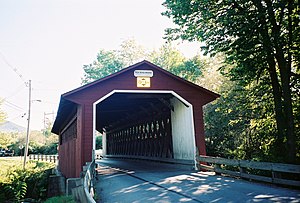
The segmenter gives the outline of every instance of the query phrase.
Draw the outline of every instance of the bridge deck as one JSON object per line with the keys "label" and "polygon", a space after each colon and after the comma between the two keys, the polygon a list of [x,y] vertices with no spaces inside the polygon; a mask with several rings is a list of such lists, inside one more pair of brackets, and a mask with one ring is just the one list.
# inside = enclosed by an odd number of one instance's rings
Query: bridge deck
{"label": "bridge deck", "polygon": [[300,202],[300,191],[289,189],[231,178],[229,177],[217,176],[212,173],[206,172],[191,171],[173,164],[165,164],[152,162],[125,160],[104,159],[96,162],[99,164],[98,172],[99,172],[96,188],[99,199],[97,202],[103,202],[107,203],[114,202],[144,202],[142,203],[151,202],[240,202]]}

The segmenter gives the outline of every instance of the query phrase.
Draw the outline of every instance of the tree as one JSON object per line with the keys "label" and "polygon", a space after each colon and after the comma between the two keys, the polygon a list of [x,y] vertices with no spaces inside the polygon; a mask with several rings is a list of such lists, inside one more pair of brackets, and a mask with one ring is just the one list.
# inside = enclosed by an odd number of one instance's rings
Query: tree
{"label": "tree", "polygon": [[84,78],[82,78],[82,84],[86,84],[98,79],[102,78],[117,71],[122,69],[124,66],[124,64],[119,57],[114,51],[110,51],[100,50],[98,54],[97,55],[97,59],[92,63],[88,65],[84,65],[83,68],[85,73],[84,74]]}
{"label": "tree", "polygon": [[114,73],[126,67],[142,60],[147,57],[147,53],[142,46],[137,44],[137,42],[133,39],[129,39],[123,41],[120,46],[120,49],[116,50],[100,50],[95,61],[88,65],[83,65],[84,73],[84,78],[82,78],[82,84],[86,84]]}
{"label": "tree", "polygon": [[200,77],[203,73],[203,71],[207,66],[206,62],[199,56],[194,56],[193,58],[189,59],[187,59],[184,63],[177,67],[173,67],[170,71],[176,75],[185,79],[192,82],[197,83]]}
{"label": "tree", "polygon": [[126,67],[142,60],[146,59],[159,66],[169,71],[178,76],[188,80],[192,82],[196,82],[201,75],[205,65],[205,63],[200,56],[196,56],[190,59],[185,58],[182,53],[169,43],[165,44],[158,49],[148,52],[140,45],[139,45],[132,39],[125,41],[121,43],[119,50],[100,50],[97,55],[97,59],[92,63],[88,65],[84,65],[83,68],[85,73],[81,83],[86,84],[95,80],[99,79],[116,72]]}
{"label": "tree", "polygon": [[198,83],[199,85],[208,89],[215,92],[222,93],[224,90],[223,86],[230,82],[219,70],[220,67],[226,65],[222,62],[224,61],[224,56],[219,54],[213,57],[206,57],[201,59],[205,64],[205,68],[203,69],[202,76],[198,78]]}
{"label": "tree", "polygon": [[237,81],[227,81],[221,86],[219,90],[222,94],[221,98],[211,104],[207,105],[204,110],[205,127],[206,131],[207,153],[208,155],[252,160],[281,162],[284,161],[282,157],[276,156],[275,135],[274,137],[276,124],[275,121],[274,116],[272,95],[270,85],[265,84],[266,80],[263,80],[259,83],[253,82],[245,86],[240,85]]}
{"label": "tree", "polygon": [[123,41],[120,46],[120,49],[115,51],[119,57],[125,67],[126,67],[133,64],[143,60],[143,59],[147,58],[147,54],[148,55],[143,46],[139,45],[135,40],[136,39],[132,38]]}
{"label": "tree", "polygon": [[13,143],[17,141],[17,133],[14,133],[10,132],[12,133],[6,132],[0,132],[0,148],[7,148]]}
{"label": "tree", "polygon": [[171,43],[165,43],[167,44],[163,44],[158,50],[153,50],[148,57],[151,62],[167,70],[171,70],[176,68],[174,67],[178,67],[182,65],[186,59],[180,51],[173,47]]}
{"label": "tree", "polygon": [[206,64],[204,60],[198,55],[193,57],[193,58],[188,59],[177,49],[170,43],[167,43],[163,45],[157,50],[159,51],[155,50],[151,52],[148,58],[151,62],[167,70],[176,75],[192,82],[197,83],[198,80],[200,76],[201,76]]}
{"label": "tree", "polygon": [[102,149],[103,146],[102,141],[102,135],[101,134],[97,136],[96,137],[96,149]]}
{"label": "tree", "polygon": [[[271,87],[273,98],[277,132],[277,139],[278,155],[283,155],[287,150],[287,156],[288,162],[294,163],[296,160],[296,144],[297,138],[295,132],[295,122],[293,113],[294,107],[299,99],[299,94],[296,94],[292,91],[298,87],[293,86],[292,81],[299,81],[300,53],[299,49],[300,41],[300,32],[299,25],[300,9],[298,0],[281,1],[277,0],[273,1],[269,0],[222,0],[218,1],[212,0],[203,1],[199,0],[188,0],[182,1],[170,0],[166,0],[164,4],[167,10],[164,14],[173,20],[178,27],[166,30],[167,36],[170,40],[181,38],[185,40],[194,40],[203,41],[207,44],[203,48],[206,52],[213,55],[220,52],[225,53],[227,63],[232,64],[231,68],[222,70],[233,79],[239,81],[245,86],[256,80],[259,80],[263,73],[267,73],[267,79]],[[285,142],[285,146],[281,145]]]}

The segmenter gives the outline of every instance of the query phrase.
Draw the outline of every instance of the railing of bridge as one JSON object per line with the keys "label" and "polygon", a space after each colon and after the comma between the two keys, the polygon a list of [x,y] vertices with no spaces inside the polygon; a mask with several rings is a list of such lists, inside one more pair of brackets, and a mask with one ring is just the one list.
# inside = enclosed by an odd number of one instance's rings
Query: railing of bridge
{"label": "railing of bridge", "polygon": [[205,156],[197,156],[197,160],[201,163],[199,165],[200,169],[203,169],[209,171],[213,171],[219,174],[225,174],[230,175],[235,177],[239,177],[251,180],[261,181],[271,183],[300,187],[300,165],[284,164],[280,163],[262,162],[242,160],[238,160],[221,158]]}
{"label": "railing of bridge", "polygon": [[66,181],[66,195],[72,195],[76,202],[92,203],[96,203],[97,202],[93,199],[94,197],[94,178],[96,177],[95,162],[95,161],[91,162],[87,162],[83,167],[83,169],[81,173],[80,178],[68,178]]}
{"label": "railing of bridge", "polygon": [[58,159],[58,155],[51,155],[35,154],[30,154],[29,156],[29,160],[33,160],[44,161],[50,162],[57,163]]}
{"label": "railing of bridge", "polygon": [[95,203],[97,202],[93,199],[94,195],[94,184],[93,182],[96,175],[95,166],[95,161],[92,162],[87,164],[88,165],[84,167],[84,172],[83,185],[86,198],[87,202],[90,203]]}

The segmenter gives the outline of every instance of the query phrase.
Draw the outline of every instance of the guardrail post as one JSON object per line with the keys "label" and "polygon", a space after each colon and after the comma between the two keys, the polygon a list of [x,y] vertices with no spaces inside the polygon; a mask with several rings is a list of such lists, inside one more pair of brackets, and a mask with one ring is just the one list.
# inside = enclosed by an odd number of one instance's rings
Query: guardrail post
{"label": "guardrail post", "polygon": [[217,175],[221,175],[220,171],[221,167],[221,165],[219,164],[214,164],[214,170]]}
{"label": "guardrail post", "polygon": [[282,178],[282,177],[281,173],[277,171],[274,171],[273,168],[273,163],[272,166],[272,170],[271,168],[272,177],[272,181],[274,184],[274,179],[277,179],[275,178],[280,179]]}
{"label": "guardrail post", "polygon": [[246,168],[242,167],[240,163],[240,160],[238,160],[238,163],[239,171],[242,177],[243,172],[244,173],[246,173]]}

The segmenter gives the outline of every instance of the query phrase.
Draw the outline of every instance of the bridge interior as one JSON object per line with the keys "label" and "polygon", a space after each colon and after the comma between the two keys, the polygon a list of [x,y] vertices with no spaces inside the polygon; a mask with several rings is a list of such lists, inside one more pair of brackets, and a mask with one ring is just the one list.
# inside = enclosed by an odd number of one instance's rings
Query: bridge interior
{"label": "bridge interior", "polygon": [[168,93],[149,94],[145,93],[116,93],[96,105],[96,130],[105,134],[105,137],[103,146],[104,150],[107,155],[124,155],[167,158],[174,158],[173,150],[172,137],[171,112],[175,110],[170,100],[175,97]]}

